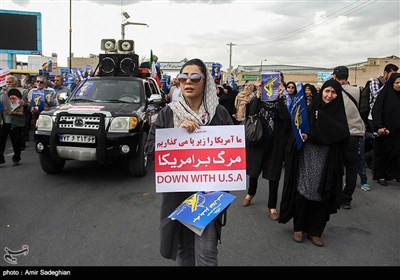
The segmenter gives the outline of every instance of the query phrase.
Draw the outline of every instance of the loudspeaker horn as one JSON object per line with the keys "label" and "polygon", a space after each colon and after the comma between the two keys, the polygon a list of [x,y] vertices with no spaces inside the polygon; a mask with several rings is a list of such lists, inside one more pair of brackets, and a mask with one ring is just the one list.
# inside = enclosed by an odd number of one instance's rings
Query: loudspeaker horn
{"label": "loudspeaker horn", "polygon": [[107,52],[112,52],[116,51],[116,43],[115,39],[102,39],[101,42],[101,50],[103,50]]}
{"label": "loudspeaker horn", "polygon": [[132,40],[119,40],[117,46],[118,51],[121,52],[133,52],[134,50],[134,41]]}

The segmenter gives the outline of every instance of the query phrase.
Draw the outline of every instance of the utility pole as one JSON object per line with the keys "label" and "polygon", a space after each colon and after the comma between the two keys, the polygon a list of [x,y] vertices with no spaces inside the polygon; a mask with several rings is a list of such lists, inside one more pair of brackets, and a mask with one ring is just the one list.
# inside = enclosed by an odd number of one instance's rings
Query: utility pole
{"label": "utility pole", "polygon": [[72,63],[72,0],[70,0],[69,3],[69,54],[68,63],[69,73],[71,73]]}
{"label": "utility pole", "polygon": [[263,59],[265,60],[261,60],[261,64],[260,67],[261,65],[260,70],[260,75],[263,69],[263,61],[267,61],[267,59]]}
{"label": "utility pole", "polygon": [[121,35],[122,39],[125,39],[125,26],[128,25],[143,25],[149,27],[147,24],[143,23],[126,22],[125,22],[121,24]]}
{"label": "utility pole", "polygon": [[229,59],[229,66],[228,70],[229,76],[230,76],[232,69],[232,47],[237,45],[235,43],[234,45],[231,41],[229,44],[225,44],[230,46]]}

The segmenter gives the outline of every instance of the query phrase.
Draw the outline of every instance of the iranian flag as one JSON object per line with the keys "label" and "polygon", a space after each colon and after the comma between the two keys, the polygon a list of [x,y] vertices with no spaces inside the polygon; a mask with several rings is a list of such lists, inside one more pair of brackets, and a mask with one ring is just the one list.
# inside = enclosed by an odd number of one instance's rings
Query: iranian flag
{"label": "iranian flag", "polygon": [[162,84],[159,77],[158,78],[155,62],[153,60],[153,54],[152,50],[151,50],[149,66],[149,68],[151,72],[151,77],[155,79],[159,87],[161,88]]}

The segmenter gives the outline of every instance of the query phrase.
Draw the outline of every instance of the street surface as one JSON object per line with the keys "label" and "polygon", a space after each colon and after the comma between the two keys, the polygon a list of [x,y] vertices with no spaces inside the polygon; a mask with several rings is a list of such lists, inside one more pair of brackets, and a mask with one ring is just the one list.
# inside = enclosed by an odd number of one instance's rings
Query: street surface
{"label": "street surface", "polygon": [[[11,160],[12,152],[11,144],[7,142],[6,163],[0,167],[0,246],[2,253],[1,265],[12,269],[21,266],[175,266],[175,262],[164,259],[158,254],[159,240],[159,215],[161,195],[155,193],[154,170],[151,166],[147,176],[142,178],[130,177],[119,164],[105,165],[68,161],[62,174],[48,176],[41,169],[31,140],[22,155],[21,165],[14,167]],[[366,192],[360,189],[359,182],[353,197],[352,210],[341,210],[332,216],[322,237],[326,244],[322,248],[314,245],[307,239],[300,243],[293,241],[292,222],[282,225],[269,219],[267,215],[268,182],[260,177],[258,191],[250,206],[244,209],[241,204],[247,191],[231,192],[237,197],[229,208],[227,224],[222,231],[222,242],[219,246],[219,266],[400,266],[400,183],[391,181],[388,187],[383,187],[369,179],[372,191]],[[5,248],[15,251],[22,250],[24,245],[29,245],[29,253],[16,256],[17,266],[5,262]]]}

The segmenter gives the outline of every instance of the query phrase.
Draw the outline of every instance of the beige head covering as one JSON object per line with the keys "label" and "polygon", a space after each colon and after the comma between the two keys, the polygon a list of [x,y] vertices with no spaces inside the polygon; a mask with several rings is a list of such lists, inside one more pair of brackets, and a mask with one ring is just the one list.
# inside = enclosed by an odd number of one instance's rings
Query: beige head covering
{"label": "beige head covering", "polygon": [[183,94],[180,94],[178,99],[168,104],[174,112],[174,127],[179,127],[184,120],[189,120],[197,122],[200,125],[208,125],[211,121],[215,114],[218,103],[219,105],[216,89],[215,83],[209,70],[205,74],[205,85],[202,103],[199,110],[198,114],[194,112],[186,102]]}

